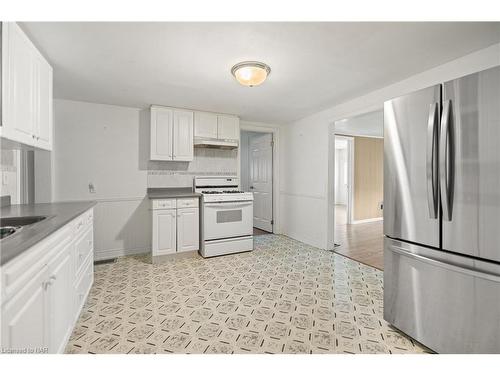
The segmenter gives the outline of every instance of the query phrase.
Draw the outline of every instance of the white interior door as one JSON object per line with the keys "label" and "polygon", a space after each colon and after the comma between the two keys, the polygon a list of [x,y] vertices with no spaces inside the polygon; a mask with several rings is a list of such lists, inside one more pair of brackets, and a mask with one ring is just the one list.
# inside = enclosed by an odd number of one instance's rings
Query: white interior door
{"label": "white interior door", "polygon": [[250,186],[250,191],[254,193],[254,227],[271,232],[273,231],[273,213],[272,208],[273,204],[272,197],[272,133],[266,133],[253,136],[249,142],[249,154],[250,174],[249,178]]}

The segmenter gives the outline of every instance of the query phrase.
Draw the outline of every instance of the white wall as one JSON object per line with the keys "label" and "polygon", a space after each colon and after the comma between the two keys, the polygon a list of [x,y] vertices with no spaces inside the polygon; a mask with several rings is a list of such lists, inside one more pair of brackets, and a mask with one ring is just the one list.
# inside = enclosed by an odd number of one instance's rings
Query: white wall
{"label": "white wall", "polygon": [[249,144],[251,133],[246,131],[241,131],[240,136],[240,182],[242,191],[249,191]]}
{"label": "white wall", "polygon": [[282,131],[283,145],[280,156],[282,172],[280,185],[281,189],[280,213],[283,218],[282,229],[283,233],[302,241],[323,248],[333,249],[334,210],[333,167],[334,160],[333,121],[380,109],[385,100],[426,87],[495,66],[500,65],[500,43],[413,76],[401,81],[344,103],[330,108],[284,126]]}
{"label": "white wall", "polygon": [[[54,100],[55,125],[53,201],[97,200],[98,204],[95,208],[95,239],[96,259],[147,251],[150,247],[149,218],[148,203],[145,198],[147,182],[147,160],[142,159],[147,151],[142,149],[149,134],[143,111],[138,109],[63,100]],[[88,183],[94,183],[96,193],[89,193]]]}
{"label": "white wall", "polygon": [[[238,151],[231,150],[195,149],[194,162],[149,162],[150,123],[149,110],[65,100],[55,100],[55,135],[53,157],[54,172],[53,193],[53,201],[84,200],[97,200],[98,204],[95,209],[95,238],[96,260],[128,254],[150,251],[151,231],[149,201],[146,197],[147,187],[156,187],[191,186],[194,175],[236,175],[238,171]],[[89,193],[88,183],[93,183],[96,193]]]}

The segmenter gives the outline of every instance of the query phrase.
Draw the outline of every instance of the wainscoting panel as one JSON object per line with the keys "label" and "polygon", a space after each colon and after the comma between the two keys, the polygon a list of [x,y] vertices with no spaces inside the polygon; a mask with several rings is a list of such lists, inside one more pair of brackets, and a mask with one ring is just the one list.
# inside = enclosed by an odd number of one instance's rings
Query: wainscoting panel
{"label": "wainscoting panel", "polygon": [[95,260],[100,260],[112,258],[119,256],[148,252],[151,250],[151,215],[149,209],[149,201],[147,197],[134,197],[132,198],[122,198],[100,199],[94,209],[94,228]]}

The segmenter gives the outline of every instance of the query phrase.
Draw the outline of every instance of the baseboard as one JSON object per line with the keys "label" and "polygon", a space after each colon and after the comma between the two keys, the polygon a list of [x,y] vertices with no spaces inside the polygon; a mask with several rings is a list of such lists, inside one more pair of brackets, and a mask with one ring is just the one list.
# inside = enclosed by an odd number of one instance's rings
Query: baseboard
{"label": "baseboard", "polygon": [[94,256],[94,261],[104,260],[124,256],[140,254],[151,252],[151,248],[145,248],[127,249],[120,248],[116,249],[110,249],[95,251]]}
{"label": "baseboard", "polygon": [[356,220],[352,221],[352,224],[356,224],[367,223],[371,222],[382,221],[383,219],[383,217],[376,217],[378,218],[373,218],[360,220]]}

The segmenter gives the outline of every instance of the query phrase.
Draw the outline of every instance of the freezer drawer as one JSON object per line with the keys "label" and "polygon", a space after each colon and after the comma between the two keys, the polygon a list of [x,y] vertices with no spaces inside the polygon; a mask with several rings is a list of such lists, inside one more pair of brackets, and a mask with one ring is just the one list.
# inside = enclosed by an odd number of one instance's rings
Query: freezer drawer
{"label": "freezer drawer", "polygon": [[499,150],[500,140],[500,66],[444,83],[443,108],[440,142],[441,199],[443,203],[443,249],[476,257],[500,262],[500,154]]}
{"label": "freezer drawer", "polygon": [[500,353],[500,265],[475,260],[386,238],[384,248],[384,319],[394,326],[438,353]]}
{"label": "freezer drawer", "polygon": [[440,101],[440,84],[413,93],[393,99],[384,103],[384,234],[390,237],[422,244],[438,248],[440,244],[439,234],[437,162],[437,137],[439,125]]}

